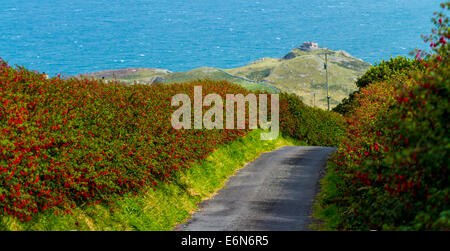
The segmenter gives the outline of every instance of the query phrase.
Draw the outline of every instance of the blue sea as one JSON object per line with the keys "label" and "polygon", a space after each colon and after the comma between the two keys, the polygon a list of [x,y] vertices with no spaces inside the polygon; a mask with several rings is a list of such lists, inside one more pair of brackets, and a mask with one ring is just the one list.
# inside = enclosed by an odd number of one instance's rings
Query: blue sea
{"label": "blue sea", "polygon": [[319,42],[319,46],[337,50],[343,50],[370,63],[378,62],[391,56],[406,55],[415,48],[427,48],[420,38],[420,34],[429,34],[432,28],[431,19],[433,12],[440,9],[439,4],[441,0],[163,0],[25,0],[0,0],[0,56],[12,65],[17,64],[52,75],[60,73],[67,75],[91,72],[107,69],[117,69],[131,67],[165,68],[174,71],[184,71],[202,66],[229,68],[241,66],[262,57],[281,57],[305,41]]}

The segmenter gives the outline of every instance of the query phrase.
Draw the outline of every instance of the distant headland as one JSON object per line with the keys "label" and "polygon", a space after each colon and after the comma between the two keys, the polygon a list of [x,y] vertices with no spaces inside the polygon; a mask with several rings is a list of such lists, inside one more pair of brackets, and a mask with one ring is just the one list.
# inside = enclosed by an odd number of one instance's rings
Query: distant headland
{"label": "distant headland", "polygon": [[230,69],[224,69],[212,67],[201,67],[185,72],[172,72],[168,70],[151,68],[132,68],[116,70],[107,70],[83,75],[84,77],[120,81],[130,84],[153,84],[158,82],[168,84],[178,82],[194,81],[198,79],[225,80],[239,84],[250,90],[280,91],[295,93],[301,97],[306,104],[325,108],[326,102],[325,79],[324,63],[325,53],[328,54],[328,63],[331,98],[331,107],[335,106],[344,98],[357,89],[355,82],[371,65],[341,50],[334,51],[320,46],[317,42],[304,42],[281,58],[273,58],[267,57],[256,60],[244,66]]}

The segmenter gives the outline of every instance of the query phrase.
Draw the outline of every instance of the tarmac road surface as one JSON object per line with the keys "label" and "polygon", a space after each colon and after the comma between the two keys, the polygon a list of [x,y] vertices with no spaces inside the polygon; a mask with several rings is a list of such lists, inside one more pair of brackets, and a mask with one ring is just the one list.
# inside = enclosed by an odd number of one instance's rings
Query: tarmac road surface
{"label": "tarmac road surface", "polygon": [[176,230],[195,231],[288,231],[307,230],[313,219],[311,217],[313,203],[319,189],[319,180],[326,163],[328,155],[336,149],[329,147],[316,147],[286,146],[272,152],[262,154],[259,158],[247,165],[228,180],[224,188],[217,193],[214,197],[201,203],[200,208],[186,223],[177,226]]}

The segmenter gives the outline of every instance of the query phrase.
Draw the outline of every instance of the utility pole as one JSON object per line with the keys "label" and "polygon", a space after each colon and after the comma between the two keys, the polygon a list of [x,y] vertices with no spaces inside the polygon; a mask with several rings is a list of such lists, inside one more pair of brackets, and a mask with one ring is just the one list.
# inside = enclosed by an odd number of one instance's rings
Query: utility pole
{"label": "utility pole", "polygon": [[[312,106],[315,107],[315,99],[316,93],[315,91],[311,91],[311,93],[313,97],[312,102]],[[310,88],[313,88],[314,82],[314,80],[311,80],[310,84]]]}
{"label": "utility pole", "polygon": [[316,94],[318,94],[314,91],[311,92],[312,98],[311,103],[312,107],[315,107],[315,102]]}
{"label": "utility pole", "polygon": [[328,76],[327,58],[328,53],[329,52],[325,52],[325,62],[324,67],[326,71],[326,84],[327,98],[327,102],[328,110],[330,110],[330,95],[329,91]]}
{"label": "utility pole", "polygon": [[314,91],[313,96],[313,107],[315,107],[315,97],[316,93]]}

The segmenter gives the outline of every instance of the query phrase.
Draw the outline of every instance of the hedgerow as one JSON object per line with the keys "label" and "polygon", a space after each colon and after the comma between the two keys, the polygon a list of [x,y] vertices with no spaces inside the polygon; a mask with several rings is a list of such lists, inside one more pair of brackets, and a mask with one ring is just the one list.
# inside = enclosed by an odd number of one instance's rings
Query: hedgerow
{"label": "hedgerow", "polygon": [[75,79],[64,80],[58,76],[47,80],[43,74],[37,74],[22,68],[14,69],[2,61],[0,65],[0,208],[2,213],[16,216],[22,220],[30,220],[32,215],[48,209],[55,208],[57,213],[70,213],[70,209],[77,205],[97,203],[113,203],[115,198],[127,192],[136,192],[143,187],[154,187],[161,182],[170,182],[171,178],[178,170],[188,167],[191,162],[203,159],[219,145],[246,135],[246,130],[173,130],[170,123],[170,117],[174,109],[170,104],[171,97],[176,94],[193,92],[193,85],[202,85],[205,93],[213,92],[222,95],[229,93],[246,93],[246,89],[224,82],[219,83],[208,81],[194,82],[189,84],[159,85],[148,86],[138,85],[131,87],[119,84],[107,84],[95,80]]}
{"label": "hedgerow", "polygon": [[[171,99],[175,94],[186,93],[193,99],[194,86],[201,85],[204,96],[210,93],[217,93],[223,97],[227,94],[240,93],[247,95],[248,91],[237,85],[226,82],[202,81],[167,85],[161,84],[128,86],[118,83],[105,83],[97,80],[70,78],[65,80],[59,76],[49,79],[43,74],[30,71],[22,67],[14,68],[0,60],[0,208],[1,214],[12,215],[25,222],[45,210],[52,210],[58,214],[69,214],[74,207],[102,203],[111,204],[125,194],[137,194],[144,188],[158,189],[158,184],[170,182],[179,171],[190,167],[191,162],[202,161],[221,144],[226,144],[247,134],[249,130],[174,130],[169,121],[175,108],[171,106]],[[306,107],[297,96],[282,94],[281,99],[281,131],[292,137],[307,141],[311,144],[336,144],[335,136],[341,133],[334,127],[341,126],[340,117],[334,117],[323,111]]]}
{"label": "hedgerow", "polygon": [[411,72],[415,71],[419,72],[423,71],[425,67],[419,61],[406,57],[398,56],[387,61],[383,60],[379,63],[370,68],[365,74],[358,78],[356,84],[359,90],[352,93],[348,97],[343,99],[340,104],[333,108],[333,111],[345,115],[353,108],[355,95],[359,92],[360,89],[365,87],[371,83],[387,81],[390,79],[398,77],[399,78],[408,76]]}
{"label": "hedgerow", "polygon": [[345,121],[343,117],[336,113],[327,111],[317,108],[310,107],[304,104],[298,96],[294,94],[290,94],[282,93],[280,97],[280,108],[281,112],[280,121],[280,127],[283,134],[290,137],[304,141],[311,145],[326,146],[337,146],[344,134],[345,130]]}
{"label": "hedgerow", "polygon": [[[444,13],[439,13],[433,20],[436,26],[431,36],[425,39],[430,43],[433,54],[426,55],[419,50],[415,64],[422,64],[423,71],[413,71],[403,75],[396,75],[382,82],[376,82],[368,85],[355,95],[354,104],[347,116],[347,128],[346,139],[342,141],[328,168],[330,173],[326,186],[320,197],[321,214],[327,220],[333,221],[333,228],[360,230],[376,229],[381,230],[450,230],[450,167],[449,158],[450,154],[449,133],[450,129],[449,116],[450,73],[448,56],[449,46],[448,19]],[[446,12],[450,7],[450,2],[442,5]]]}
{"label": "hedgerow", "polygon": [[419,61],[406,57],[398,56],[387,61],[383,60],[379,63],[369,69],[364,75],[359,78],[356,82],[357,87],[362,88],[372,83],[377,82],[388,80],[394,76],[406,76],[412,71],[416,71],[423,70],[423,65]]}

